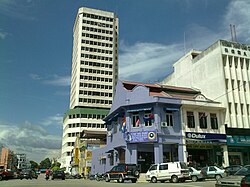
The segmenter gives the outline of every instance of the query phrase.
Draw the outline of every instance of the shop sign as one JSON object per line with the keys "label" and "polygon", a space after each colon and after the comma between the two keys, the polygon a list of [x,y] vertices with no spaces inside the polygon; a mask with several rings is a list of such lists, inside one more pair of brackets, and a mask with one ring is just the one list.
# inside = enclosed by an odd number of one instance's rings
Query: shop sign
{"label": "shop sign", "polygon": [[126,135],[126,141],[130,143],[147,142],[157,142],[158,140],[156,131],[139,131],[137,132],[128,132]]}
{"label": "shop sign", "polygon": [[100,146],[99,144],[87,144],[87,149],[90,150],[94,150],[101,147]]}
{"label": "shop sign", "polygon": [[92,161],[90,160],[86,160],[86,167],[91,167]]}
{"label": "shop sign", "polygon": [[233,146],[250,146],[250,136],[227,136],[227,144]]}
{"label": "shop sign", "polygon": [[226,135],[224,134],[220,134],[204,133],[198,133],[190,132],[186,132],[186,139],[188,143],[196,144],[194,143],[201,144],[225,144],[227,142],[226,137]]}

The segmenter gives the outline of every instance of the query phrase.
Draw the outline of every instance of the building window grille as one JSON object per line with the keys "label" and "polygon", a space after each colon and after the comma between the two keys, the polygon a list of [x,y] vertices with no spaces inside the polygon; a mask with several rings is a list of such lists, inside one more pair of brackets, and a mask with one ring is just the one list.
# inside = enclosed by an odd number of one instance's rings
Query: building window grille
{"label": "building window grille", "polygon": [[205,113],[206,112],[199,112],[199,118],[200,128],[202,129],[206,129],[207,127],[207,117]]}
{"label": "building window grille", "polygon": [[173,112],[171,111],[166,111],[166,120],[167,126],[173,126]]}
{"label": "building window grille", "polygon": [[135,127],[139,127],[140,126],[140,122],[139,115],[138,113],[134,113],[132,117],[132,126]]}
{"label": "building window grille", "polygon": [[211,128],[214,129],[218,129],[218,122],[216,114],[212,113],[210,115],[211,124]]}
{"label": "building window grille", "polygon": [[144,120],[145,126],[152,126],[153,122],[153,116],[151,115],[154,115],[149,112],[148,112],[144,114]]}
{"label": "building window grille", "polygon": [[187,113],[187,124],[188,128],[195,128],[195,122],[194,113],[189,111]]}

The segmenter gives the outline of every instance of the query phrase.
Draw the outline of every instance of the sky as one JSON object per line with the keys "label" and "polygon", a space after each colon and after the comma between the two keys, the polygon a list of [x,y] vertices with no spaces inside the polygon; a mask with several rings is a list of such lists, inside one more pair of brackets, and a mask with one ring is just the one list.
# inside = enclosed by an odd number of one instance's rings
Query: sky
{"label": "sky", "polygon": [[204,50],[220,39],[231,40],[229,24],[235,25],[238,43],[250,44],[250,0],[244,0],[133,0],[0,0],[0,143],[17,153],[26,153],[29,160],[33,160],[39,163],[45,158],[55,158],[60,156],[62,133],[63,115],[69,108],[71,66],[73,30],[73,26],[78,8],[83,7],[93,8],[115,12],[119,19],[119,79],[124,80],[152,83],[160,81],[174,70],[172,65],[187,52],[192,49]]}

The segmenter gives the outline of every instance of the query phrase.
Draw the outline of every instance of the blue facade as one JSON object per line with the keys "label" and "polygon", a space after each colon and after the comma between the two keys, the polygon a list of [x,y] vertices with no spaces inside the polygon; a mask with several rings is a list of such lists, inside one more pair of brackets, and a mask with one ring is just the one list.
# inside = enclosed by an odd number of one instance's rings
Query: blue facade
{"label": "blue facade", "polygon": [[118,163],[133,163],[137,164],[141,167],[141,171],[145,172],[151,164],[167,161],[184,161],[184,156],[183,139],[186,136],[182,133],[180,109],[182,100],[165,95],[159,94],[152,94],[151,89],[143,85],[137,85],[131,90],[126,89],[121,81],[118,81],[116,92],[112,107],[108,116],[104,120],[107,126],[107,145],[104,147],[99,149],[93,150],[91,173],[103,173],[109,170]]}

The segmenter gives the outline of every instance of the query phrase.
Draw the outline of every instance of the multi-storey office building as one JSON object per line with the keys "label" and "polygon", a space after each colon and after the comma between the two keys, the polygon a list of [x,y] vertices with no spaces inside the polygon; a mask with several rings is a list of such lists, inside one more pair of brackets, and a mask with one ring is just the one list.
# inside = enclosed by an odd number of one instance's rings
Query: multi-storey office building
{"label": "multi-storey office building", "polygon": [[78,10],[73,30],[73,43],[71,84],[70,101],[70,110],[65,114],[63,124],[62,154],[61,158],[62,166],[69,169],[71,156],[70,153],[73,147],[77,135],[83,130],[93,130],[97,132],[106,130],[102,119],[107,115],[112,103],[114,90],[118,77],[118,19],[115,13],[83,7]]}
{"label": "multi-storey office building", "polygon": [[214,100],[222,103],[225,108],[227,108],[225,122],[226,125],[227,141],[229,156],[229,164],[250,164],[250,129],[250,71],[249,67],[250,55],[250,46],[235,42],[231,42],[223,40],[219,40],[204,51],[195,51],[193,50],[184,56],[174,64],[174,72],[162,81],[163,84],[178,86],[185,86],[199,89],[208,97]]}

